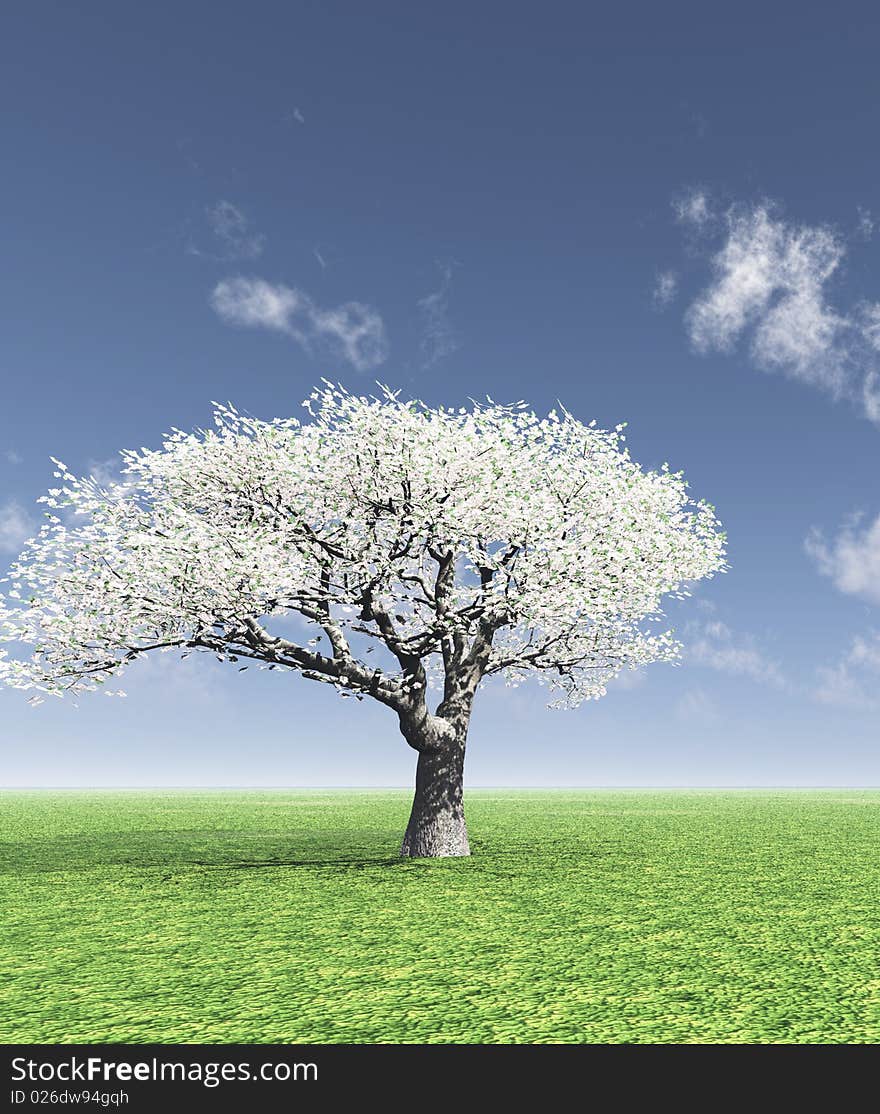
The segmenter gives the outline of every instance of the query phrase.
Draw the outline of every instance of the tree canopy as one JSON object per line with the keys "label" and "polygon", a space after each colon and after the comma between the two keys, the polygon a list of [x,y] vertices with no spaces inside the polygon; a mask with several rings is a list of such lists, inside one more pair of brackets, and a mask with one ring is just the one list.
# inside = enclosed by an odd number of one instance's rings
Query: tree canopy
{"label": "tree canopy", "polygon": [[114,682],[139,656],[156,651],[208,652],[239,665],[291,669],[354,697],[372,696],[403,715],[427,705],[432,688],[449,695],[497,675],[513,685],[532,673],[551,687],[553,703],[571,705],[600,697],[619,670],[675,657],[679,646],[662,625],[662,597],[688,595],[688,583],[725,569],[724,536],[711,504],[691,500],[682,474],[668,470],[645,471],[629,457],[621,424],[611,431],[585,425],[562,407],[541,418],[524,404],[472,403],[468,408],[429,407],[383,387],[374,397],[357,396],[327,382],[304,403],[309,417],[262,421],[217,404],[213,429],[170,432],[160,449],[125,451],[119,480],[103,484],[56,461],[58,485],[46,497],[48,520],[12,567],[0,609],[0,638],[13,652],[0,651],[0,679],[41,699],[100,688],[117,693]]}

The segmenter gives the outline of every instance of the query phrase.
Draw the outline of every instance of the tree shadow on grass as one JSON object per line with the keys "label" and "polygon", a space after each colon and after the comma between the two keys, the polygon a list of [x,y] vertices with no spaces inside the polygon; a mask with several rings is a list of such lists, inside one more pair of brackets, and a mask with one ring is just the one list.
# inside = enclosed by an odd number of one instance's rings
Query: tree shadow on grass
{"label": "tree shadow on grass", "polygon": [[56,872],[71,873],[117,869],[140,871],[265,871],[275,869],[349,871],[431,864],[464,864],[518,876],[527,863],[533,870],[536,862],[565,869],[618,862],[633,864],[648,857],[645,849],[626,841],[601,840],[572,846],[571,842],[549,841],[514,843],[502,838],[484,845],[477,840],[472,859],[412,859],[399,857],[400,833],[389,829],[338,829],[293,833],[274,830],[185,830],[91,832],[32,838],[25,841],[0,844],[0,875],[25,876]]}
{"label": "tree shadow on grass", "polygon": [[19,843],[0,843],[0,875],[21,876],[56,872],[71,873],[116,868],[139,870],[231,870],[291,868],[333,869],[391,865],[399,860],[390,850],[399,846],[399,835],[383,832],[326,831],[297,837],[284,832],[163,830],[152,832],[107,832],[35,838]]}
{"label": "tree shadow on grass", "polygon": [[286,859],[213,862],[198,860],[189,860],[190,864],[204,869],[227,870],[252,870],[293,867],[346,867],[363,868],[379,866],[392,866],[407,861],[397,856],[389,857]]}

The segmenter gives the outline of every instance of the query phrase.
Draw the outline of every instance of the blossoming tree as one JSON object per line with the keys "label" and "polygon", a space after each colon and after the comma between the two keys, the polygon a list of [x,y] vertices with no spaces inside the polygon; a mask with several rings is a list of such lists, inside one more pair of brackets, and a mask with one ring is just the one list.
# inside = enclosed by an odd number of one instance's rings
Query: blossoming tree
{"label": "blossoming tree", "polygon": [[159,451],[126,451],[120,480],[101,486],[93,477],[77,478],[56,460],[61,486],[49,490],[47,522],[11,569],[0,608],[0,639],[14,648],[0,651],[0,679],[17,688],[58,696],[97,689],[147,653],[205,651],[229,662],[291,671],[358,699],[373,698],[395,712],[405,741],[418,752],[415,797],[401,852],[409,856],[461,856],[469,853],[462,798],[465,746],[472,704],[481,681],[498,676],[513,684],[532,674],[555,690],[556,704],[570,706],[604,695],[606,683],[621,670],[675,657],[678,644],[656,627],[664,594],[687,595],[687,583],[724,569],[724,538],[711,505],[690,501],[680,473],[642,470],[627,454],[622,433],[586,426],[564,410],[541,419],[524,405],[473,404],[470,409],[430,408],[384,388],[376,398],[356,397],[328,383],[307,400],[308,420],[259,421],[219,405],[213,430],[171,433]]}

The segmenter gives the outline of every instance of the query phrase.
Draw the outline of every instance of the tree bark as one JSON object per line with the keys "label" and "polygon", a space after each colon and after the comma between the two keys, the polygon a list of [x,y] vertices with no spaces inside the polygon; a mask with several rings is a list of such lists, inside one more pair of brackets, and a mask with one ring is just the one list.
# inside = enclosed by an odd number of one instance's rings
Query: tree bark
{"label": "tree bark", "polygon": [[465,747],[464,736],[457,736],[440,744],[419,750],[413,806],[400,853],[404,857],[450,857],[469,856],[470,852],[463,807],[463,774]]}

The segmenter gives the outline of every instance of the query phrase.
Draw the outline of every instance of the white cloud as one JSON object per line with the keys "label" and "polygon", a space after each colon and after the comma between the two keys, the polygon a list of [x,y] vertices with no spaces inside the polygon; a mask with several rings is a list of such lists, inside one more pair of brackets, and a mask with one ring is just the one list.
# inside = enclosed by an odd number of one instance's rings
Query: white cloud
{"label": "white cloud", "polygon": [[875,226],[872,214],[868,209],[861,206],[857,206],[858,223],[857,228],[858,235],[865,240],[871,239]]}
{"label": "white cloud", "polygon": [[855,637],[848,657],[852,664],[869,668],[875,672],[880,673],[880,635],[874,633],[867,639],[861,636]]}
{"label": "white cloud", "polygon": [[733,207],[725,215],[724,240],[711,259],[714,278],[688,309],[684,322],[696,352],[730,352],[745,335],[750,336],[750,353],[757,366],[769,371],[778,371],[860,405],[868,418],[880,422],[880,392],[876,379],[880,334],[880,306],[861,306],[844,312],[829,302],[829,286],[847,253],[844,241],[833,229],[823,226],[799,226],[782,219],[768,203],[749,208]]}
{"label": "white cloud", "polygon": [[859,321],[861,332],[866,341],[874,351],[880,352],[880,303],[865,303],[859,309]]}
{"label": "white cloud", "polygon": [[787,688],[787,683],[777,663],[767,658],[749,637],[735,636],[729,627],[721,621],[715,619],[703,622],[692,621],[686,626],[684,639],[686,656],[695,663],[729,675],[748,677],[757,682],[779,688]]}
{"label": "white cloud", "polygon": [[760,363],[781,366],[790,365],[793,375],[810,376],[816,363],[833,347],[840,320],[824,303],[824,285],[837,268],[845,252],[842,243],[828,230],[820,228],[793,228],[773,218],[766,206],[742,213],[732,212],[728,215],[728,239],[712,261],[716,279],[688,311],[688,323],[691,339],[698,351],[729,350],[748,326],[754,325],[753,351]]}
{"label": "white cloud", "polygon": [[252,259],[261,255],[265,245],[265,237],[252,232],[249,227],[249,221],[240,209],[227,200],[221,200],[206,209],[206,215],[210,228],[221,246],[222,253],[220,258],[227,260]]}
{"label": "white cloud", "polygon": [[836,587],[843,593],[859,596],[871,602],[880,604],[880,515],[872,522],[862,528],[858,517],[843,526],[835,538],[828,542],[820,531],[813,529],[805,541],[806,551],[815,561],[820,572],[832,579]]}
{"label": "white cloud", "polygon": [[652,299],[656,308],[664,309],[674,300],[678,292],[678,278],[675,271],[669,270],[661,272],[657,275],[652,295]]}
{"label": "white cloud", "polygon": [[122,462],[121,457],[112,457],[102,460],[88,459],[85,474],[95,479],[100,486],[105,488],[126,478],[121,474]]}
{"label": "white cloud", "polygon": [[851,669],[843,662],[833,666],[821,667],[817,672],[817,686],[814,693],[815,699],[820,703],[832,706],[853,709],[871,709],[876,707],[876,702],[866,690],[862,679],[854,675]]}
{"label": "white cloud", "polygon": [[420,345],[423,369],[429,368],[458,349],[459,345],[449,321],[448,310],[448,298],[453,269],[451,264],[441,266],[441,283],[437,290],[424,297],[417,303],[422,319],[422,334]]}
{"label": "white cloud", "polygon": [[0,505],[0,552],[17,555],[21,550],[24,544],[36,532],[36,524],[33,519],[17,501],[9,500]]}
{"label": "white cloud", "polygon": [[305,125],[305,117],[303,113],[299,107],[294,107],[292,114],[292,119],[301,125]]}
{"label": "white cloud", "polygon": [[388,348],[383,321],[379,314],[367,305],[354,301],[329,309],[321,308],[302,290],[253,278],[240,277],[219,282],[211,296],[211,305],[222,320],[231,325],[264,328],[280,332],[292,338],[308,352],[316,345],[327,345],[335,356],[345,360],[358,370],[365,371],[380,365],[387,358]]}
{"label": "white cloud", "polygon": [[880,635],[875,632],[868,636],[855,636],[849,649],[837,663],[819,668],[817,672],[817,684],[814,694],[815,699],[824,704],[853,709],[875,709],[880,708]]}
{"label": "white cloud", "polygon": [[18,465],[22,463],[24,458],[14,449],[9,449],[5,450],[4,455],[8,463],[12,465]]}
{"label": "white cloud", "polygon": [[678,198],[674,199],[672,205],[678,222],[701,231],[712,221],[714,216],[708,194],[702,189],[696,188],[687,191]]}

